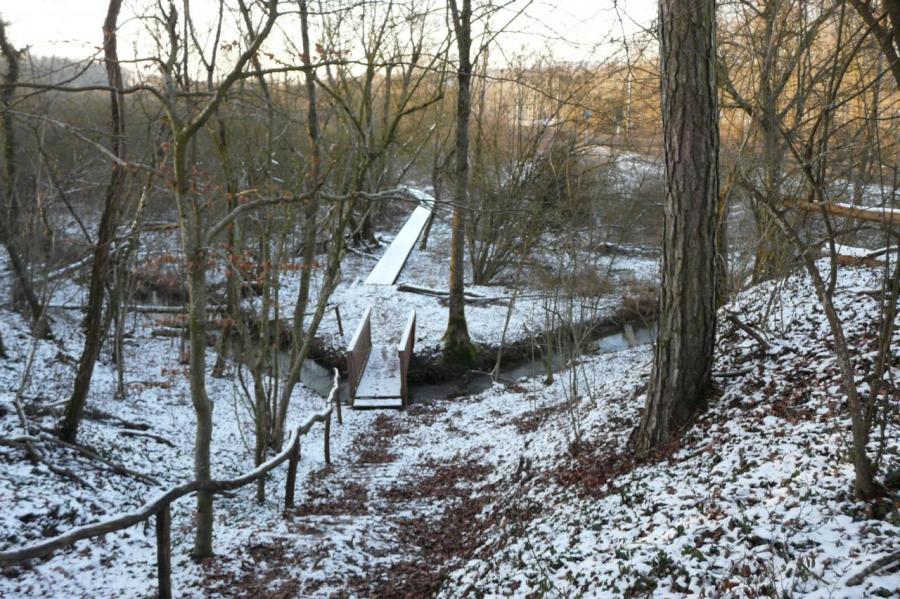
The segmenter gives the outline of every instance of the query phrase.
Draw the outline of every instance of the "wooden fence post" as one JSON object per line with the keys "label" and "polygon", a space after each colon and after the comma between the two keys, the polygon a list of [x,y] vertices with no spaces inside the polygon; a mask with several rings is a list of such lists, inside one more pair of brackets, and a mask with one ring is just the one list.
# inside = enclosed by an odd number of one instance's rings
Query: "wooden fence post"
{"label": "wooden fence post", "polygon": [[330,447],[330,443],[331,413],[329,412],[327,417],[324,423],[324,455],[326,464],[331,465]]}
{"label": "wooden fence post", "polygon": [[160,599],[171,599],[172,595],[171,582],[171,514],[170,505],[166,504],[156,515],[157,566],[158,580],[158,594]]}
{"label": "wooden fence post", "polygon": [[343,339],[344,333],[339,306],[335,303],[334,310],[340,335]]}
{"label": "wooden fence post", "polygon": [[334,404],[337,414],[337,421],[339,425],[343,424],[342,414],[342,410],[340,394],[336,392],[335,397]]}
{"label": "wooden fence post", "polygon": [[300,435],[298,434],[296,438],[290,455],[285,492],[285,509],[289,509],[293,508],[294,504],[295,485],[297,468],[300,456]]}

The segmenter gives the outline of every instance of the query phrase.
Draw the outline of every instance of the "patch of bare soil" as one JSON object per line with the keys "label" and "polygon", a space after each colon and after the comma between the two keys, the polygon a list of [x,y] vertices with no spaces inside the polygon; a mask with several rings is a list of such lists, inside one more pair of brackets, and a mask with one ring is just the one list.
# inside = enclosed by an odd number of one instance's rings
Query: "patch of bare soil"
{"label": "patch of bare soil", "polygon": [[393,564],[388,572],[373,572],[367,577],[360,577],[350,582],[356,593],[363,596],[409,598],[432,597],[438,590],[452,564],[471,556],[481,541],[480,533],[490,522],[480,522],[479,517],[485,505],[489,503],[495,490],[493,486],[482,486],[477,492],[472,489],[487,478],[494,467],[469,459],[464,459],[456,463],[445,464],[430,461],[422,464],[423,469],[432,470],[430,475],[387,490],[384,496],[391,504],[401,506],[405,503],[427,501],[445,503],[445,507],[438,517],[426,516],[400,519],[397,540],[400,545],[419,548],[421,558]]}
{"label": "patch of bare soil", "polygon": [[582,444],[577,453],[568,460],[545,474],[562,486],[572,488],[579,496],[597,498],[605,496],[609,490],[606,484],[626,474],[641,465],[650,464],[671,458],[681,447],[682,439],[678,437],[668,444],[661,446],[644,456],[637,456],[629,447],[620,447],[616,442],[607,442],[603,444]]}
{"label": "patch of bare soil", "polygon": [[239,560],[230,556],[219,556],[202,561],[202,565],[205,576],[202,584],[198,588],[217,597],[230,598],[250,598],[265,597],[271,599],[286,599],[300,596],[301,586],[300,581],[290,577],[284,577],[280,568],[258,568],[259,563],[277,564],[282,563],[289,563],[295,559],[284,540],[276,540],[251,545],[246,553]]}
{"label": "patch of bare soil", "polygon": [[384,414],[379,414],[373,422],[371,431],[359,436],[356,443],[359,448],[357,460],[359,464],[382,464],[394,462],[397,458],[390,450],[391,443],[393,438],[407,432],[408,428],[398,419],[388,417]]}
{"label": "patch of bare soil", "polygon": [[527,434],[536,432],[542,423],[546,421],[549,417],[565,409],[565,405],[561,403],[555,405],[545,406],[529,412],[526,412],[512,419],[512,423],[516,428],[519,434]]}
{"label": "patch of bare soil", "polygon": [[308,498],[302,503],[295,506],[293,513],[304,515],[354,515],[363,514],[368,511],[369,498],[367,488],[358,482],[350,480],[342,482],[342,487],[339,494],[335,494],[324,488],[312,488],[308,493]]}
{"label": "patch of bare soil", "polygon": [[409,501],[420,499],[431,499],[466,498],[470,493],[470,489],[458,486],[461,481],[471,483],[483,480],[494,469],[490,466],[473,461],[468,461],[457,464],[442,465],[428,460],[422,466],[433,470],[432,474],[422,479],[399,486],[393,487],[384,492],[384,497],[392,502]]}

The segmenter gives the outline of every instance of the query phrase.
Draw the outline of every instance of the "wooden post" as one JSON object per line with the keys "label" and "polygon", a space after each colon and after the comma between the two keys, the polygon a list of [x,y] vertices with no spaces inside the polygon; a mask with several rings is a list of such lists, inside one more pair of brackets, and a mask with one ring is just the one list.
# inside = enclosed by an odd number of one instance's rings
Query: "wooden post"
{"label": "wooden post", "polygon": [[[337,415],[337,421],[339,425],[343,425],[342,412],[341,399],[339,390],[340,389],[336,390],[334,395],[333,406],[336,411]],[[335,377],[338,377],[337,369],[335,369]]]}
{"label": "wooden post", "polygon": [[298,435],[295,440],[289,460],[288,472],[287,477],[285,493],[285,509],[289,509],[293,508],[294,502],[295,485],[297,468],[300,456],[300,436]]}
{"label": "wooden post", "polygon": [[324,452],[325,460],[326,464],[331,465],[330,446],[330,441],[331,415],[330,411],[325,420],[324,427]]}
{"label": "wooden post", "polygon": [[336,317],[337,323],[340,334],[343,338],[344,334],[342,323],[341,315],[340,314],[339,307],[337,304],[334,306],[334,310]]}
{"label": "wooden post", "polygon": [[171,599],[172,595],[171,582],[171,516],[170,505],[166,504],[156,515],[157,566],[158,580],[158,595],[160,599]]}

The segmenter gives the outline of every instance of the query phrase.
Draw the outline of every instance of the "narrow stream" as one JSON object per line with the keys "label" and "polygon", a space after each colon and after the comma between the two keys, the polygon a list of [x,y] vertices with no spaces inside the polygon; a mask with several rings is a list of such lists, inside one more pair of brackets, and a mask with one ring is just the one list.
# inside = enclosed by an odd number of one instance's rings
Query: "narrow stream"
{"label": "narrow stream", "polygon": [[[439,383],[426,383],[410,385],[410,401],[423,403],[480,393],[490,388],[494,382],[488,373],[478,372],[470,372],[453,380]],[[616,352],[625,350],[635,346],[651,343],[656,337],[656,324],[650,326],[634,328],[630,325],[624,325],[620,332],[601,336],[589,341],[581,355],[590,355]],[[545,377],[547,367],[541,354],[536,352],[534,358],[501,364],[499,380],[513,382],[525,378]],[[333,384],[333,371],[308,358],[303,365],[300,379],[304,385],[322,397],[327,397]],[[555,373],[565,368],[567,362],[558,353],[551,358],[551,370]],[[347,383],[342,381],[340,389],[341,400],[346,403],[348,399]],[[284,369],[289,365],[289,352],[283,351],[278,353]],[[157,305],[167,305],[166,301],[158,301]]]}
{"label": "narrow stream", "polygon": [[[413,402],[423,403],[476,394],[491,388],[493,381],[489,373],[470,372],[454,380],[438,383],[410,385],[410,395]],[[628,325],[620,332],[602,336],[590,341],[582,355],[592,355],[618,352],[637,346],[652,343],[656,336],[656,324],[649,327],[633,328]],[[501,363],[499,379],[503,381],[514,382],[524,378],[545,377],[546,367],[543,357],[540,353],[536,353],[533,359],[505,364]],[[566,362],[560,355],[554,355],[551,360],[551,369],[555,374],[566,367]]]}

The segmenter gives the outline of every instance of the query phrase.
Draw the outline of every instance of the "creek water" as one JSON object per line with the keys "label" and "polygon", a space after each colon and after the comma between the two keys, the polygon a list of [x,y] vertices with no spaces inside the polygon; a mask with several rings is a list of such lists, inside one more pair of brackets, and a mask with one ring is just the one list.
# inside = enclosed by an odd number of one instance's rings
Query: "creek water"
{"label": "creek water", "polygon": [[[461,396],[477,394],[490,388],[494,382],[489,373],[471,371],[465,374],[444,382],[413,384],[409,389],[411,401],[424,403]],[[622,351],[638,345],[652,343],[656,336],[656,325],[634,327],[626,323],[619,332],[602,335],[586,341],[580,355],[601,354]],[[530,359],[502,362],[498,380],[512,382],[527,378],[546,377],[548,365],[539,350]],[[300,379],[305,386],[319,395],[327,398],[333,383],[334,371],[308,358],[302,366]],[[557,353],[550,358],[550,370],[555,373],[567,366],[567,360]],[[288,368],[290,351],[280,351],[278,355],[282,372]],[[349,399],[346,382],[342,382],[339,391],[341,399],[346,403]],[[168,305],[163,301],[157,301],[154,305]]]}
{"label": "creek water", "polygon": [[[469,372],[450,381],[410,385],[411,402],[429,403],[433,401],[476,394],[489,389],[494,382],[489,372]],[[656,336],[656,325],[635,328],[626,324],[621,331],[600,336],[587,342],[579,355],[594,355],[623,351],[636,346],[652,343]],[[542,354],[537,351],[530,359],[515,361],[502,362],[498,380],[506,382],[514,382],[526,379],[547,376],[547,364]],[[550,370],[555,373],[563,369],[568,365],[568,361],[557,353],[550,358]]]}
{"label": "creek water", "polygon": [[[476,394],[489,389],[494,383],[489,373],[469,372],[450,381],[410,385],[410,397],[412,402],[428,403],[433,401]],[[656,326],[633,328],[626,324],[620,332],[604,335],[586,343],[581,355],[601,354],[622,351],[640,345],[652,343],[656,335]],[[546,377],[547,365],[542,355],[536,352],[533,358],[501,365],[499,380],[513,382],[525,378]],[[305,360],[300,379],[306,387],[321,395],[326,397],[331,388],[333,380],[333,371],[311,360]],[[551,370],[555,373],[567,366],[567,361],[559,355],[554,355],[550,361]],[[347,383],[342,383],[340,393],[343,401],[348,401]]]}

